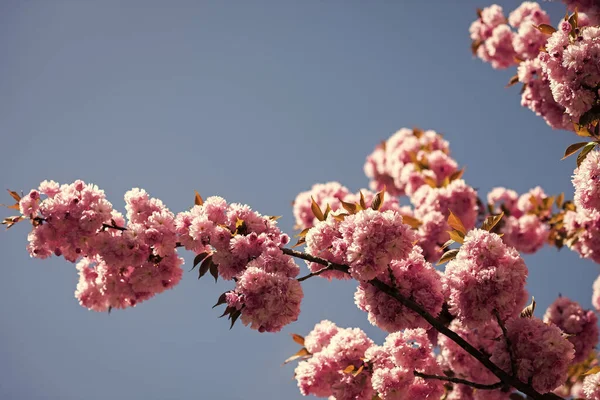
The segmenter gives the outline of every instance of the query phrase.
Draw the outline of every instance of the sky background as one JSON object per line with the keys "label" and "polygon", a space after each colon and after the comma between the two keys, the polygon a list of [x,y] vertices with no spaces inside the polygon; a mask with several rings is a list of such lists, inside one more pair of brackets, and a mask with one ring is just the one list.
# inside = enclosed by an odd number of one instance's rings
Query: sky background
{"label": "sky background", "polygon": [[[576,160],[559,161],[567,144],[579,141],[573,134],[552,130],[538,117],[520,105],[519,87],[503,88],[514,70],[497,71],[471,57],[468,29],[477,8],[489,5],[484,1],[225,1],[107,0],[49,1],[7,0],[0,2],[0,129],[1,134],[0,187],[27,192],[45,178],[68,184],[78,178],[99,185],[116,208],[124,211],[123,192],[141,186],[177,213],[193,205],[193,191],[247,203],[263,214],[283,216],[279,224],[292,234],[291,200],[314,183],[338,180],[355,192],[369,183],[363,173],[364,160],[374,146],[400,128],[417,126],[442,132],[451,144],[453,157],[466,168],[465,179],[484,196],[493,186],[508,186],[522,193],[539,184],[549,193],[572,195],[571,177]],[[25,249],[29,225],[23,223],[0,235],[2,277],[0,281],[0,399],[224,399],[300,399],[291,365],[281,367],[282,361],[299,349],[288,333],[306,334],[320,319],[331,319],[339,325],[361,327],[379,344],[385,337],[353,303],[354,283],[311,279],[303,284],[305,294],[300,319],[277,334],[260,334],[237,323],[233,331],[212,307],[219,295],[232,287],[229,282],[197,281],[195,272],[186,273],[180,285],[134,308],[109,314],[89,311],[79,306],[73,295],[78,277],[74,266],[60,258],[32,260]],[[530,271],[528,290],[536,297],[539,317],[560,292],[591,308],[591,286],[600,269],[567,249],[546,248],[526,260]],[[543,3],[556,23],[565,12],[561,3]],[[503,1],[506,12],[518,6],[517,1]],[[191,267],[192,253],[184,253],[186,271]],[[11,216],[14,210],[3,210],[2,217]],[[0,202],[11,202],[6,193]]]}

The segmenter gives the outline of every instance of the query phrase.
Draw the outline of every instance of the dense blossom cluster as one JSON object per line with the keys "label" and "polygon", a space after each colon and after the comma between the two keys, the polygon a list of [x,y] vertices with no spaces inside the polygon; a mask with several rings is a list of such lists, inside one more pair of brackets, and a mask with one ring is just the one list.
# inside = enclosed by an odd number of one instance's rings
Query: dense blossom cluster
{"label": "dense blossom cluster", "polygon": [[590,212],[582,210],[575,211],[569,211],[564,214],[564,226],[569,235],[573,235],[575,239],[567,242],[568,247],[576,252],[583,258],[589,258],[600,264],[600,211],[594,210]]}
{"label": "dense blossom cluster", "polygon": [[582,12],[585,17],[590,19],[588,25],[595,25],[600,24],[600,4],[595,0],[562,0],[566,4],[570,11],[579,11],[581,18]]}
{"label": "dense blossom cluster", "polygon": [[[134,189],[126,193],[127,222],[120,213],[113,210],[111,204],[105,199],[104,192],[94,185],[89,185],[80,180],[68,185],[61,185],[52,181],[43,181],[38,190],[32,190],[19,201],[20,212],[32,220],[33,228],[28,237],[29,241],[28,249],[32,257],[45,258],[54,254],[76,263],[80,278],[75,294],[82,306],[97,311],[102,311],[133,306],[177,284],[181,278],[183,261],[175,252],[176,237],[174,215],[157,199],[150,198],[144,190]],[[42,201],[41,195],[47,196]]]}
{"label": "dense blossom cluster", "polygon": [[[307,233],[306,238],[307,251],[311,254],[321,257],[333,262],[350,265],[350,275],[360,281],[367,281],[375,278],[387,272],[388,264],[393,260],[402,260],[409,255],[416,237],[411,227],[403,223],[402,215],[397,212],[389,210],[384,212],[368,209],[346,216],[342,222],[330,215],[325,221],[321,221]],[[328,271],[324,275],[329,278],[340,277],[340,272]],[[309,263],[309,267],[314,271],[324,268],[320,264]]]}
{"label": "dense blossom cluster", "polygon": [[[297,229],[305,229],[313,227],[318,221],[312,210],[312,199],[319,206],[321,210],[326,210],[328,205],[333,212],[343,211],[342,202],[351,203],[359,203],[362,195],[363,201],[369,205],[376,194],[367,189],[362,189],[357,193],[352,193],[338,182],[333,181],[331,182],[316,184],[312,186],[311,190],[299,193],[293,203],[293,212],[295,219]],[[401,207],[397,199],[391,196],[385,197],[380,209],[381,211],[394,210],[399,211],[403,214],[411,214],[410,207]]]}
{"label": "dense blossom cluster", "polygon": [[[510,14],[507,20],[504,15],[502,7],[493,5],[480,11],[478,19],[471,24],[469,31],[473,44],[473,48],[479,58],[491,64],[493,68],[506,68],[516,64],[518,59],[526,60],[535,58],[546,41],[545,35],[534,27],[541,24],[549,24],[550,20],[548,15],[534,2],[525,2]],[[517,32],[512,31],[511,27],[516,28]]]}
{"label": "dense blossom cluster", "polygon": [[[484,384],[491,384],[497,382],[497,379],[489,370],[482,368],[481,363],[454,342],[445,336],[440,334],[438,337],[438,343],[440,347],[440,353],[439,357],[440,363],[445,369],[452,371],[459,377],[467,380]],[[490,356],[493,352],[497,343],[505,344],[497,339],[502,336],[502,331],[496,322],[492,320],[476,328],[470,328],[466,326],[458,320],[453,320],[449,328],[458,334],[479,350]]]}
{"label": "dense blossom cluster", "polygon": [[572,130],[573,126],[569,117],[565,112],[565,108],[555,101],[550,86],[550,81],[546,73],[543,71],[539,57],[533,59],[527,60],[520,63],[517,69],[517,73],[518,81],[523,84],[521,96],[521,105],[529,109],[539,116],[543,118],[550,127],[557,129]]}
{"label": "dense blossom cluster", "polygon": [[578,122],[580,117],[597,103],[598,99],[597,89],[600,82],[600,74],[597,69],[599,49],[599,27],[594,26],[600,24],[600,6],[596,0],[564,0],[571,11],[578,11],[577,18],[565,19],[554,33],[547,13],[535,2],[525,1],[506,18],[501,7],[495,4],[479,11],[479,18],[472,23],[469,30],[475,54],[494,68],[506,68],[518,64],[518,73],[512,83],[520,82],[524,85],[521,94],[521,104],[543,118],[551,127],[558,129],[573,130],[573,122]]}
{"label": "dense blossom cluster", "polygon": [[600,73],[597,66],[600,61],[600,27],[592,27],[575,28],[568,21],[562,21],[557,31],[552,34],[546,45],[547,52],[541,53],[539,57],[541,66],[544,72],[548,76],[553,96],[557,103],[564,107],[566,111],[571,117],[573,121],[578,121],[581,116],[593,107],[598,98],[597,87],[600,82]]}
{"label": "dense blossom cluster", "polygon": [[[542,393],[547,393],[557,388],[567,379],[568,369],[573,360],[574,354],[573,344],[563,337],[563,333],[556,325],[546,324],[541,320],[534,318],[513,318],[506,323],[507,334],[511,344],[518,377],[522,382],[531,382],[533,388]],[[504,346],[496,346],[492,355],[491,360],[506,371],[511,371],[511,357]]]}
{"label": "dense blossom cluster", "polygon": [[197,253],[208,253],[218,268],[219,275],[225,280],[235,280],[236,288],[226,296],[228,308],[241,312],[241,321],[255,330],[273,332],[278,331],[285,325],[296,320],[300,312],[300,304],[303,294],[300,284],[295,278],[299,272],[299,268],[290,256],[284,254],[280,247],[289,242],[289,237],[281,232],[273,219],[253,211],[246,205],[234,203],[228,205],[225,200],[219,197],[209,197],[203,204],[194,206],[190,211],[178,214],[176,221],[177,231],[184,247]]}
{"label": "dense blossom cluster", "polygon": [[596,210],[600,211],[600,151],[591,151],[581,163],[578,168],[575,169],[572,181],[575,189],[574,200],[577,209],[588,211]]}
{"label": "dense blossom cluster", "polygon": [[513,247],[517,250],[524,253],[534,253],[542,247],[548,238],[549,230],[548,224],[545,221],[550,214],[550,209],[542,207],[548,197],[539,186],[520,196],[519,197],[515,191],[501,187],[493,188],[488,195],[488,203],[491,210],[495,213],[505,212],[505,217],[502,219],[499,232],[503,234],[502,239],[508,246]]}
{"label": "dense blossom cluster", "polygon": [[415,208],[415,215],[417,218],[424,219],[429,215],[433,213],[441,213],[446,219],[449,215],[450,211],[461,220],[467,230],[474,227],[476,223],[479,209],[477,201],[477,193],[473,188],[465,183],[462,179],[451,181],[446,187],[434,188],[427,186],[421,186],[411,198],[411,200]]}
{"label": "dense blossom cluster", "polygon": [[464,385],[458,384],[453,386],[452,390],[444,400],[509,400],[511,392],[504,392],[501,390],[480,390]]}
{"label": "dense blossom cluster", "polygon": [[311,354],[310,358],[299,363],[295,371],[295,375],[300,391],[303,395],[314,395],[320,397],[332,396],[338,400],[370,400],[373,395],[373,389],[371,383],[371,372],[365,368],[357,375],[351,373],[343,372],[352,365],[350,372],[357,371],[364,365],[365,352],[374,344],[363,331],[357,328],[339,328],[329,321],[321,321],[306,338],[306,345]]}
{"label": "dense blossom cluster", "polygon": [[[395,286],[402,295],[415,301],[419,304],[428,312],[433,315],[437,315],[441,310],[444,299],[441,280],[439,275],[430,263],[425,260],[419,247],[415,247],[407,259],[399,261],[394,260],[390,262],[388,274],[382,274],[380,279],[389,285]],[[361,282],[355,294],[355,302],[360,309],[367,312],[369,321],[374,325],[388,332],[393,332],[407,328],[426,328],[430,325],[413,311],[407,309],[394,299],[369,283]]]}
{"label": "dense blossom cluster", "polygon": [[586,376],[583,382],[583,386],[582,391],[585,396],[586,400],[600,400],[600,372]]}
{"label": "dense blossom cluster", "polygon": [[518,314],[525,304],[527,297],[525,286],[528,270],[518,252],[514,249],[506,246],[498,235],[481,229],[475,229],[468,233],[455,259],[448,263],[445,273],[445,287],[451,312],[457,316],[464,324],[470,327],[481,326],[493,318],[496,312],[503,321]]}
{"label": "dense blossom cluster", "polygon": [[373,346],[367,351],[365,357],[373,364],[372,383],[374,389],[382,400],[393,400],[412,399],[416,400],[439,399],[444,392],[442,381],[431,379],[425,379],[415,376],[413,371],[418,371],[425,374],[440,375],[442,371],[435,359],[430,342],[424,329],[409,329],[391,334],[387,337],[383,346]]}
{"label": "dense blossom cluster", "polygon": [[566,297],[559,297],[547,310],[544,316],[544,322],[553,324],[560,328],[565,334],[569,335],[567,339],[573,344],[575,351],[573,362],[578,363],[584,361],[590,354],[598,343],[598,337],[599,333],[597,324],[598,319],[594,312],[589,310],[585,310],[576,302],[571,300]]}
{"label": "dense blossom cluster", "polygon": [[436,184],[440,184],[458,170],[458,165],[449,155],[449,146],[447,141],[443,139],[441,135],[431,130],[425,131],[402,128],[381,144],[368,156],[364,168],[365,174],[371,179],[370,186],[372,190],[381,190],[385,187],[387,192],[394,196],[410,195],[426,183],[426,179],[432,179]]}

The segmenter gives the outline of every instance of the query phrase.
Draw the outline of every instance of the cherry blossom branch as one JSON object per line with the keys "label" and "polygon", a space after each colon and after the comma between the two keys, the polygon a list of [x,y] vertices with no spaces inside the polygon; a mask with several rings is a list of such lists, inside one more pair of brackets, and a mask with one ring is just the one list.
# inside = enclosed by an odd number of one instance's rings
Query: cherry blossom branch
{"label": "cherry blossom branch", "polygon": [[517,368],[515,360],[514,353],[510,339],[509,339],[507,331],[498,313],[495,309],[494,314],[499,325],[502,330],[510,360],[511,366],[512,375],[515,376],[517,375]]}
{"label": "cherry blossom branch", "polygon": [[415,370],[413,372],[415,376],[420,377],[426,379],[435,379],[450,382],[472,387],[477,389],[486,390],[493,390],[498,389],[505,385],[502,381],[492,384],[482,384],[454,377],[450,377],[434,375],[427,374],[419,372]]}
{"label": "cherry blossom branch", "polygon": [[126,231],[127,229],[128,228],[117,226],[117,225],[113,223],[114,224],[109,224],[103,223],[102,225],[102,229],[113,229],[121,231]]}
{"label": "cherry blossom branch", "polygon": [[[369,283],[396,300],[401,304],[418,314],[440,333],[444,335],[453,341],[482,364],[504,383],[513,387],[535,400],[564,399],[552,393],[542,394],[535,390],[531,385],[521,382],[518,378],[507,373],[490,360],[489,357],[481,352],[456,333],[445,326],[443,322],[429,313],[413,300],[404,296],[395,288],[391,287],[378,279],[372,279]],[[325,259],[290,249],[283,248],[282,250],[285,254],[329,267],[333,270],[337,270],[347,272],[350,268],[345,265],[333,263]]]}
{"label": "cherry blossom branch", "polygon": [[297,279],[300,283],[301,282],[308,279],[314,276],[317,276],[324,272],[332,270],[340,271],[345,273],[349,273],[349,267],[345,265],[330,262],[322,258],[316,257],[306,253],[287,248],[281,248],[282,252],[287,255],[323,265],[325,266],[325,268],[311,273],[307,275]]}

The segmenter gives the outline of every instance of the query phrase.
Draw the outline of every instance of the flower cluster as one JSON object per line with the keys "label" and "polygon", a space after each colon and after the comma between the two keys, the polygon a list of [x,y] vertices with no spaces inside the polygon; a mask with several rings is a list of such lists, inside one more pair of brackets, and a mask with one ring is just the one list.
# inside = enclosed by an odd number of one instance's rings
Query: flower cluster
{"label": "flower cluster", "polygon": [[528,269],[516,249],[507,246],[498,235],[481,229],[476,229],[468,232],[455,259],[449,262],[445,271],[445,287],[451,312],[457,316],[464,324],[470,327],[481,326],[493,318],[496,312],[503,321],[518,314],[525,304],[527,297],[525,286]]}
{"label": "flower cluster", "polygon": [[435,188],[428,186],[421,186],[410,199],[415,208],[415,216],[420,219],[426,219],[431,213],[441,213],[446,219],[449,215],[450,211],[461,220],[467,230],[472,229],[476,223],[479,210],[476,191],[461,179],[450,182],[446,187]]}
{"label": "flower cluster", "polygon": [[[482,368],[481,363],[453,341],[441,334],[438,337],[438,344],[440,347],[440,353],[439,360],[442,367],[452,371],[459,377],[467,380],[484,384],[493,384],[498,380],[489,370]],[[449,328],[486,355],[490,356],[493,352],[497,344],[504,345],[504,341],[499,339],[502,335],[502,331],[496,322],[492,320],[485,324],[475,328],[470,328],[466,326],[458,320],[453,320]]]}
{"label": "flower cluster", "polygon": [[600,276],[594,281],[593,285],[593,289],[592,304],[597,311],[600,311]]}
{"label": "flower cluster", "polygon": [[597,325],[598,319],[594,312],[589,310],[585,310],[576,302],[571,300],[566,297],[559,297],[550,306],[547,310],[544,316],[544,322],[553,324],[559,327],[565,334],[569,335],[568,340],[574,345],[575,353],[573,363],[577,363],[585,361],[598,343],[599,330]]}
{"label": "flower cluster", "polygon": [[[314,215],[312,209],[312,201],[314,200],[321,210],[326,210],[328,205],[332,212],[343,211],[342,202],[351,203],[359,203],[361,197],[366,204],[370,204],[376,194],[367,189],[362,189],[357,193],[351,193],[348,189],[337,182],[328,182],[314,185],[311,190],[299,193],[293,203],[293,212],[296,223],[296,228],[303,230],[315,226],[318,220]],[[397,199],[388,195],[384,200],[380,209],[381,211],[392,210],[402,211],[402,213],[411,213],[409,207],[400,207]]]}
{"label": "flower cluster", "polygon": [[339,328],[329,321],[321,321],[307,336],[305,342],[307,350],[311,353],[310,358],[299,363],[295,371],[295,375],[300,391],[303,395],[314,395],[320,397],[332,396],[338,400],[372,400],[373,390],[371,383],[371,372],[364,367],[365,352],[374,344],[363,331],[357,328]]}
{"label": "flower cluster", "polygon": [[578,168],[575,169],[572,181],[575,189],[574,202],[578,210],[592,211],[595,210],[600,211],[600,151],[591,151],[581,163]]}
{"label": "flower cluster", "polygon": [[183,259],[178,256],[176,250],[177,237],[174,214],[167,209],[159,199],[152,198],[143,189],[132,189],[125,194],[127,219],[113,211],[111,225],[90,238],[88,243],[94,254],[82,259],[77,266],[80,278],[77,288],[76,295],[82,305],[93,310],[102,311],[112,308],[123,308],[135,305],[167,289],[174,287],[181,280]]}
{"label": "flower cluster", "polygon": [[[545,324],[542,320],[534,318],[513,318],[506,322],[507,335],[510,341],[518,378],[523,382],[531,382],[532,387],[541,393],[547,393],[559,387],[567,378],[569,366],[573,360],[575,351],[572,343],[563,337],[563,333],[557,326],[550,324]],[[511,370],[511,357],[504,346],[496,346],[490,360],[508,372]]]}
{"label": "flower cluster", "polygon": [[502,239],[508,245],[523,253],[534,253],[544,246],[549,234],[549,228],[545,220],[550,216],[552,201],[539,186],[520,196],[513,190],[497,187],[488,194],[489,209],[495,213],[504,212],[506,216],[502,219],[499,232],[503,234]]}
{"label": "flower cluster", "polygon": [[573,121],[578,121],[581,116],[591,109],[598,99],[597,87],[600,83],[600,73],[596,65],[600,62],[600,27],[578,27],[567,21],[562,21],[557,31],[552,34],[546,45],[546,52],[539,54],[540,65],[550,81],[550,86],[553,96],[557,103],[564,107],[566,111],[571,117]]}
{"label": "flower cluster", "polygon": [[[351,215],[347,215],[342,221],[330,214],[326,220],[320,222],[306,234],[307,253],[321,257],[333,262],[349,265],[351,276],[360,281],[367,281],[375,278],[387,272],[388,264],[393,260],[402,260],[408,256],[415,240],[415,234],[409,226],[403,223],[402,215],[397,212],[389,210],[382,212],[371,209],[365,209]],[[323,274],[326,278],[341,277],[339,272],[328,271]],[[308,263],[312,271],[324,268],[313,263]]]}
{"label": "flower cluster", "polygon": [[567,241],[567,246],[572,250],[576,251],[582,258],[591,258],[595,263],[600,263],[600,211],[594,210],[591,211],[580,210],[576,211],[567,211],[564,216],[564,226],[569,236],[573,236],[574,240]]}
{"label": "flower cluster", "polygon": [[416,400],[439,399],[444,392],[443,382],[435,379],[424,379],[414,375],[414,371],[435,375],[441,375],[441,369],[435,359],[430,342],[424,329],[409,329],[388,335],[383,346],[373,346],[367,351],[365,356],[373,366],[372,379],[373,388],[382,400],[393,400],[412,399]]}
{"label": "flower cluster", "polygon": [[[526,1],[509,15],[508,21],[504,16],[502,7],[495,5],[485,8],[479,12],[479,18],[471,24],[469,30],[473,45],[473,50],[479,58],[491,64],[493,68],[506,68],[516,64],[518,59],[527,60],[535,58],[546,41],[545,35],[536,28],[537,25],[550,23],[549,17],[540,7],[538,3]],[[511,26],[517,30],[517,32],[512,31]]]}
{"label": "flower cluster", "polygon": [[429,180],[437,185],[441,185],[445,179],[450,178],[458,169],[458,165],[449,155],[448,142],[433,130],[424,131],[402,128],[381,144],[368,156],[364,168],[365,174],[371,179],[370,186],[373,190],[381,190],[385,187],[387,192],[393,196],[410,195]]}
{"label": "flower cluster", "polygon": [[[412,299],[432,315],[437,315],[441,310],[444,299],[441,280],[439,275],[430,263],[425,260],[419,247],[415,247],[405,260],[389,262],[389,274],[383,274],[380,279],[387,284],[396,288],[404,296]],[[426,328],[430,325],[414,312],[409,310],[394,299],[369,283],[361,282],[355,294],[355,302],[360,309],[367,312],[369,321],[374,325],[388,332],[393,332],[408,328]]]}
{"label": "flower cluster", "polygon": [[458,384],[454,384],[452,389],[445,398],[445,400],[509,400],[510,398],[511,392],[504,392],[501,390],[480,390],[464,385]]}
{"label": "flower cluster", "polygon": [[[106,223],[110,223],[113,211],[112,204],[105,199],[104,192],[94,185],[89,185],[80,180],[71,184],[60,185],[53,181],[43,181],[38,190],[32,190],[20,200],[19,205],[22,214],[41,223],[35,224],[28,238],[29,243],[28,250],[32,257],[41,258],[46,258],[54,254],[72,262],[93,252],[89,242],[102,227]],[[45,199],[41,200],[41,195],[46,195]]]}
{"label": "flower cluster", "polygon": [[595,0],[562,0],[572,12],[576,10],[579,12],[580,26],[581,24],[581,16],[584,15],[590,21],[587,25],[596,25],[600,24],[600,4]]}
{"label": "flower cluster", "polygon": [[579,11],[578,18],[562,21],[558,30],[549,36],[554,30],[550,25],[550,19],[547,13],[541,9],[538,3],[525,1],[505,19],[501,6],[493,5],[479,11],[479,18],[471,24],[469,32],[473,41],[472,49],[479,58],[491,64],[493,68],[506,68],[518,64],[517,75],[511,80],[511,84],[519,82],[523,84],[521,95],[521,105],[530,109],[545,120],[550,127],[557,129],[573,130],[572,121],[577,122],[580,116],[590,109],[597,99],[596,89],[599,75],[596,66],[598,28],[589,26],[600,23],[600,7],[595,2],[586,0],[567,0],[570,9]]}
{"label": "flower cluster", "polygon": [[43,181],[38,190],[33,190],[19,200],[19,208],[22,214],[31,219],[33,228],[28,237],[29,242],[28,249],[32,257],[45,258],[54,254],[74,263],[78,260],[79,281],[75,295],[82,306],[97,311],[131,307],[175,286],[181,280],[183,259],[178,257],[175,248],[177,239],[173,214],[157,199],[150,198],[144,190],[133,189],[125,194],[127,220],[119,213],[113,210],[112,205],[105,198],[104,192],[94,185],[90,185],[78,180],[71,184],[60,185],[53,181]]}
{"label": "flower cluster", "polygon": [[539,116],[543,118],[548,125],[554,129],[572,130],[573,126],[569,117],[565,112],[565,108],[555,101],[550,86],[550,81],[547,75],[543,70],[538,55],[535,59],[526,60],[520,63],[517,69],[517,73],[518,81],[523,84],[521,96],[521,105],[529,109]]}
{"label": "flower cluster", "polygon": [[300,311],[300,304],[303,294],[300,284],[295,278],[299,272],[299,268],[290,256],[283,254],[281,247],[289,242],[289,237],[281,232],[273,218],[263,216],[244,205],[236,203],[228,204],[221,197],[210,197],[201,204],[195,205],[190,211],[181,213],[177,217],[176,222],[177,232],[184,247],[199,254],[205,253],[215,265],[222,279],[237,281],[235,289],[227,294],[226,299],[229,313],[240,312],[242,322],[255,330],[272,332],[278,331],[285,325],[296,320]]}
{"label": "flower cluster", "polygon": [[585,377],[583,384],[583,392],[587,400],[600,400],[600,372],[592,374]]}

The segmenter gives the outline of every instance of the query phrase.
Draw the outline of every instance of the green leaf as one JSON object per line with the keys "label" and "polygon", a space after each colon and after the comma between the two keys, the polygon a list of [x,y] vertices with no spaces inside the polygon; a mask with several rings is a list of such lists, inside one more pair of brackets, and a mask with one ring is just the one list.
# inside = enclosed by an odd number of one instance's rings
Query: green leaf
{"label": "green leaf", "polygon": [[531,304],[526,307],[521,311],[520,316],[522,318],[532,318],[535,310],[536,304],[534,297],[532,295],[532,300]]}
{"label": "green leaf", "polygon": [[579,143],[570,144],[565,151],[563,158],[560,160],[563,160],[574,154],[580,149],[585,146],[589,142],[577,142]]}
{"label": "green leaf", "polygon": [[209,270],[210,274],[212,275],[215,280],[215,284],[218,280],[218,264],[216,264],[211,260],[211,264]]}
{"label": "green leaf", "polygon": [[372,201],[371,206],[372,209],[377,211],[378,209],[379,211],[384,201],[385,195],[385,191],[386,189],[384,185],[384,188],[376,194]]}
{"label": "green leaf", "polygon": [[223,293],[222,293],[218,299],[217,303],[211,308],[214,308],[218,306],[226,303],[226,294],[227,292]]}
{"label": "green leaf", "polygon": [[236,321],[239,317],[241,314],[241,310],[235,310],[230,314],[230,318],[231,322],[230,329],[232,329]]}
{"label": "green leaf", "polygon": [[208,256],[208,252],[202,252],[204,253],[197,254],[194,259],[193,262],[193,266],[190,272],[200,263]]}
{"label": "green leaf", "polygon": [[577,157],[577,167],[579,167],[581,163],[585,160],[586,156],[592,151],[597,144],[596,142],[590,142],[584,146],[582,150]]}
{"label": "green leaf", "polygon": [[438,262],[437,265],[440,265],[450,261],[454,259],[457,255],[459,251],[459,249],[451,249],[453,250],[449,250],[445,253],[442,256]]}
{"label": "green leaf", "polygon": [[498,224],[504,215],[504,212],[501,212],[501,213],[497,215],[493,215],[486,218],[483,223],[482,228],[483,229],[489,232],[490,231]]}
{"label": "green leaf", "polygon": [[199,270],[199,274],[198,279],[202,278],[209,270],[211,268],[212,262],[212,255],[204,259],[204,260],[201,264]]}

